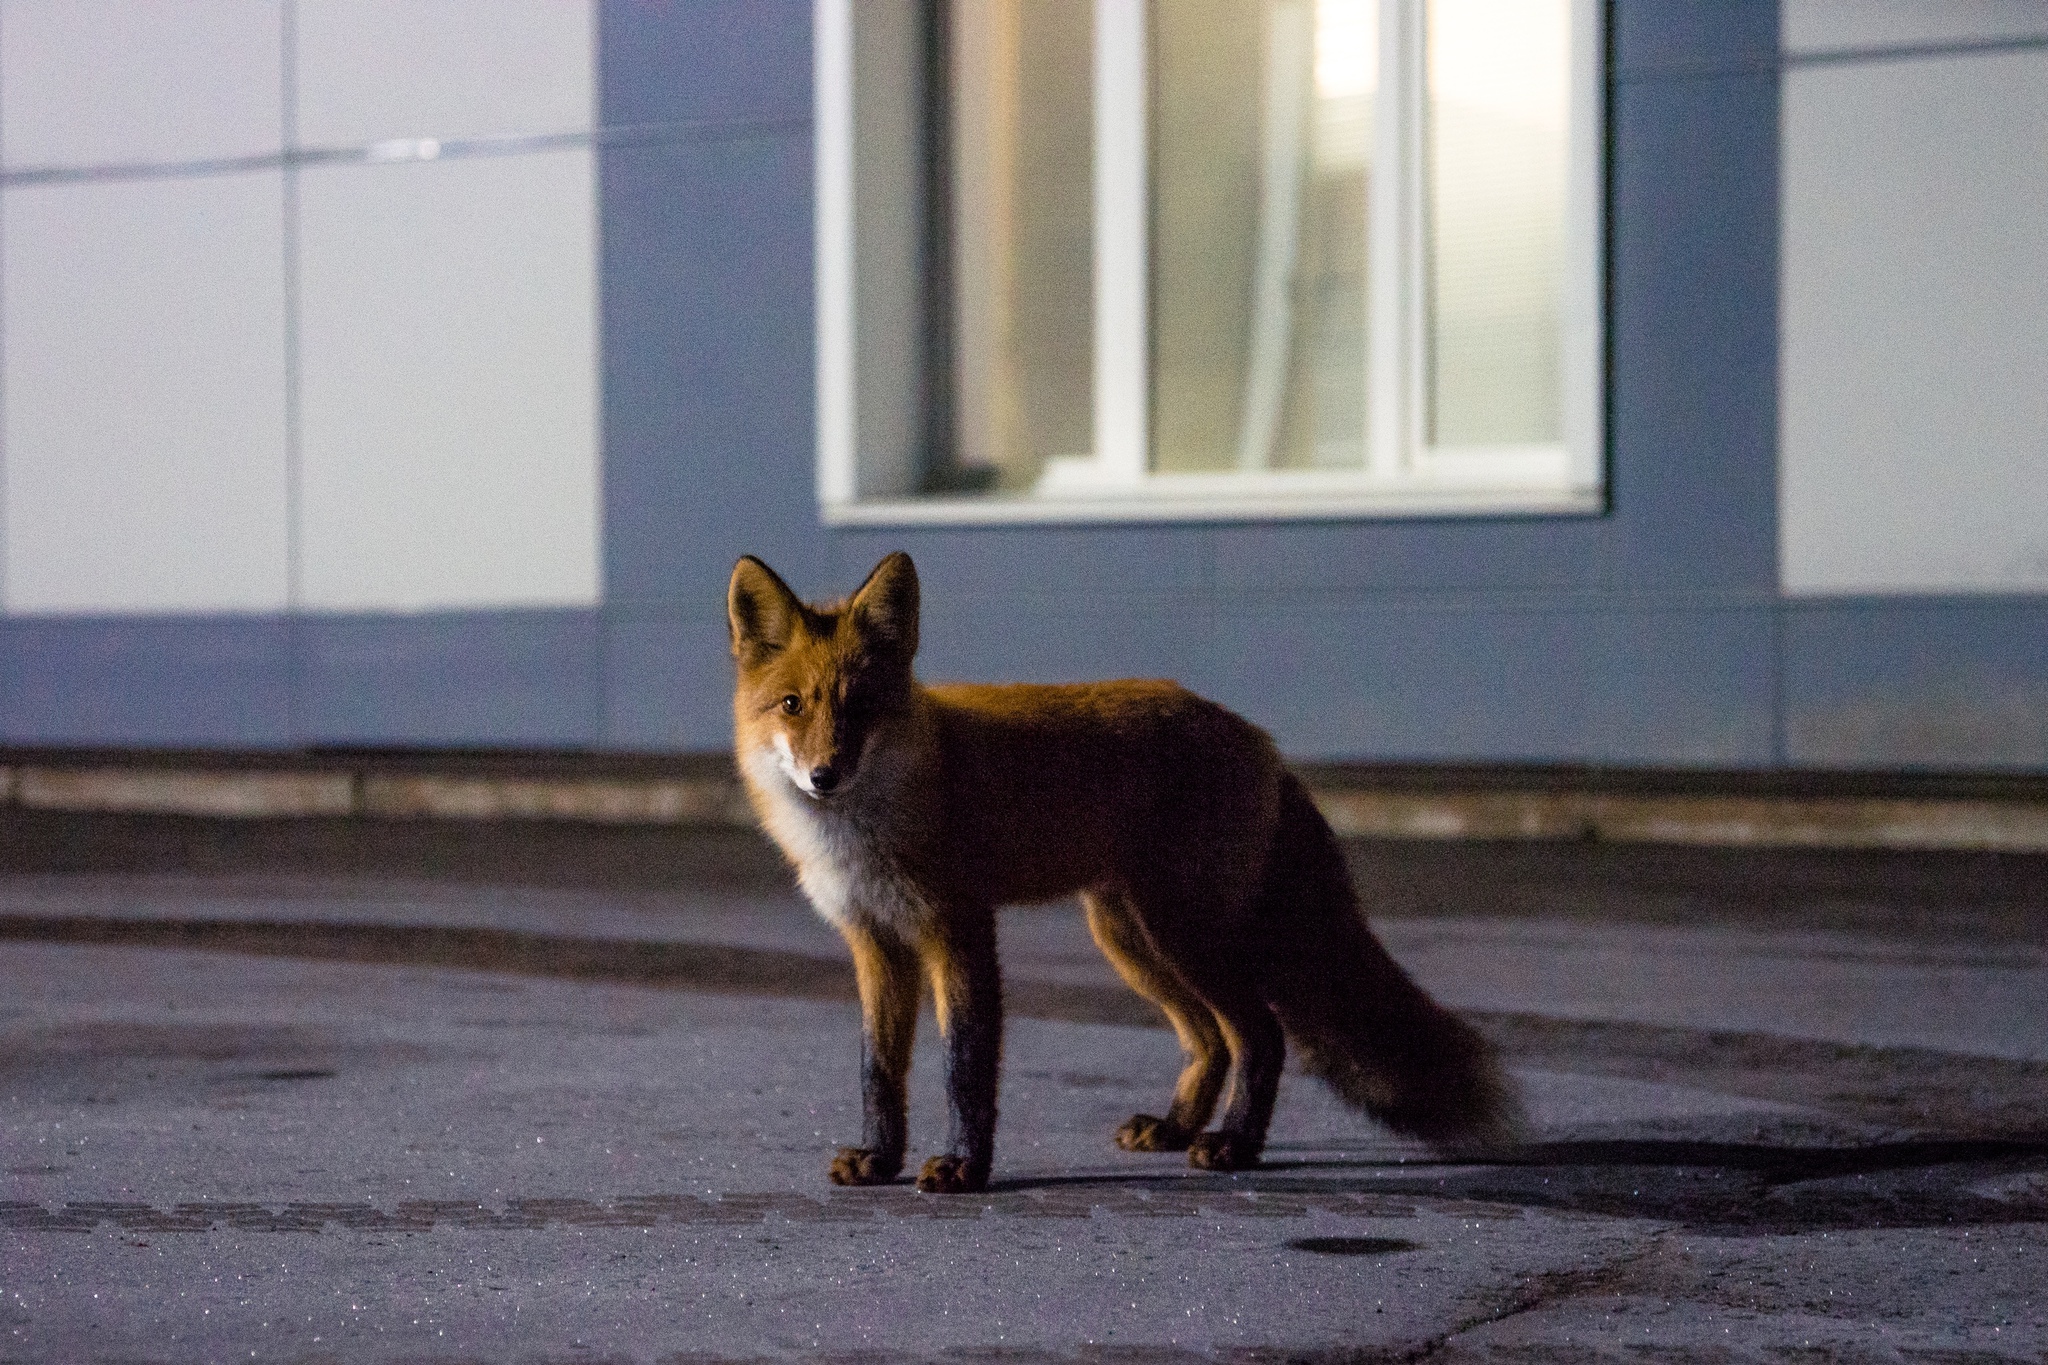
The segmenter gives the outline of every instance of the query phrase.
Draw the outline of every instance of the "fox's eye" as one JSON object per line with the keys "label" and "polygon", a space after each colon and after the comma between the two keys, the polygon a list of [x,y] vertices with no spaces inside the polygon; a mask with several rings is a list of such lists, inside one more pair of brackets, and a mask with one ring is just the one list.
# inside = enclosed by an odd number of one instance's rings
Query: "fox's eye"
{"label": "fox's eye", "polygon": [[803,704],[801,698],[795,694],[789,694],[782,699],[780,705],[784,713],[793,716],[801,713]]}

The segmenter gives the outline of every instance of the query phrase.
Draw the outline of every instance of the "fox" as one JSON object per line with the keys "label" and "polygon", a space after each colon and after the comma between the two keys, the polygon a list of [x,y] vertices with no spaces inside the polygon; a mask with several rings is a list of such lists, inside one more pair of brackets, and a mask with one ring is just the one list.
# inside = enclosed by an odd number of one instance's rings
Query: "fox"
{"label": "fox", "polygon": [[1372,934],[1335,835],[1264,730],[1171,681],[925,685],[916,677],[921,583],[909,555],[888,554],[847,599],[808,605],[760,558],[741,557],[730,576],[727,604],[734,677],[735,763],[753,809],[818,914],[842,935],[851,953],[861,1010],[862,1140],[832,1157],[828,1179],[839,1185],[889,1184],[902,1172],[907,1148],[907,1081],[923,981],[929,980],[945,1050],[950,1132],[945,1151],[924,1161],[915,1187],[931,1194],[982,1192],[992,1178],[1003,1017],[996,925],[998,907],[1078,897],[1092,937],[1120,978],[1165,1015],[1185,1058],[1164,1115],[1135,1114],[1113,1133],[1123,1150],[1183,1153],[1195,1168],[1231,1172],[1259,1164],[1289,1043],[1340,1099],[1396,1132],[1454,1151],[1512,1143],[1523,1124],[1517,1094],[1482,1036],[1418,987]]}

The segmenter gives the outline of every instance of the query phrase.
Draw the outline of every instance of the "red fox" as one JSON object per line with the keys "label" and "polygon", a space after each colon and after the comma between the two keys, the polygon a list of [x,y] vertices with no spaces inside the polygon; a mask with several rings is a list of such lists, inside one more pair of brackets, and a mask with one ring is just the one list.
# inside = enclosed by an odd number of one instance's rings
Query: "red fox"
{"label": "red fox", "polygon": [[[1364,920],[1336,838],[1263,730],[1168,681],[1126,681],[1071,685],[921,685],[912,669],[919,642],[919,581],[909,556],[888,555],[846,601],[807,606],[758,558],[741,558],[728,587],[738,768],[760,820],[789,859],[808,898],[850,945],[863,1013],[863,1139],[830,1163],[835,1184],[888,1183],[902,1170],[906,1144],[906,1085],[922,976],[930,977],[945,1045],[952,1131],[946,1152],[925,1162],[916,1186],[927,1193],[984,1190],[993,1162],[1002,1009],[994,913],[999,906],[1079,895],[1092,936],[1122,978],[1166,1014],[1188,1058],[1164,1116],[1135,1115],[1115,1132],[1117,1145],[1132,1151],[1185,1150],[1194,1167],[1229,1171],[1256,1165],[1264,1145],[1289,1037],[1311,1073],[1391,1129],[1445,1146],[1510,1141],[1520,1114],[1514,1093],[1479,1034],[1427,996],[1384,951]],[[1221,1126],[1204,1131],[1228,1080]]]}

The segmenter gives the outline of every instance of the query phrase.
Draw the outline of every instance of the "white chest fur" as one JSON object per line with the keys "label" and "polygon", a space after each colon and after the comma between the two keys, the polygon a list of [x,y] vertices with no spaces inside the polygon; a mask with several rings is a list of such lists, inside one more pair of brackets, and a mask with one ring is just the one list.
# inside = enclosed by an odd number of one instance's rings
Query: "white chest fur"
{"label": "white chest fur", "polygon": [[748,758],[746,775],[765,827],[796,867],[800,886],[821,917],[841,928],[863,918],[908,928],[919,918],[908,889],[886,850],[886,832],[870,812],[854,801],[821,801],[796,787],[773,750],[758,750]]}

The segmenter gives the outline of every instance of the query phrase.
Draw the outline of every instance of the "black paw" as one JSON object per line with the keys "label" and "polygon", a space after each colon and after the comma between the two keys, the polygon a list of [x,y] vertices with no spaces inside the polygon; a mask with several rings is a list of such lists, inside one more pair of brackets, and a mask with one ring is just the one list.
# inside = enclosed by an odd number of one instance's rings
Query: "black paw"
{"label": "black paw", "polygon": [[1246,1136],[1226,1131],[1211,1131],[1196,1135],[1187,1145],[1189,1164],[1195,1168],[1216,1171],[1234,1171],[1253,1168],[1258,1165],[1261,1145]]}
{"label": "black paw", "polygon": [[833,1184],[851,1186],[887,1184],[900,1173],[903,1162],[901,1153],[891,1154],[867,1148],[848,1147],[840,1149],[830,1166],[829,1177]]}
{"label": "black paw", "polygon": [[986,1188],[990,1176],[987,1167],[977,1170],[968,1158],[953,1154],[931,1157],[924,1165],[916,1183],[919,1191],[926,1193],[956,1194],[980,1192]]}
{"label": "black paw", "polygon": [[1140,1114],[1133,1116],[1119,1127],[1115,1135],[1116,1145],[1124,1150],[1138,1152],[1180,1151],[1187,1149],[1194,1134],[1170,1119]]}

